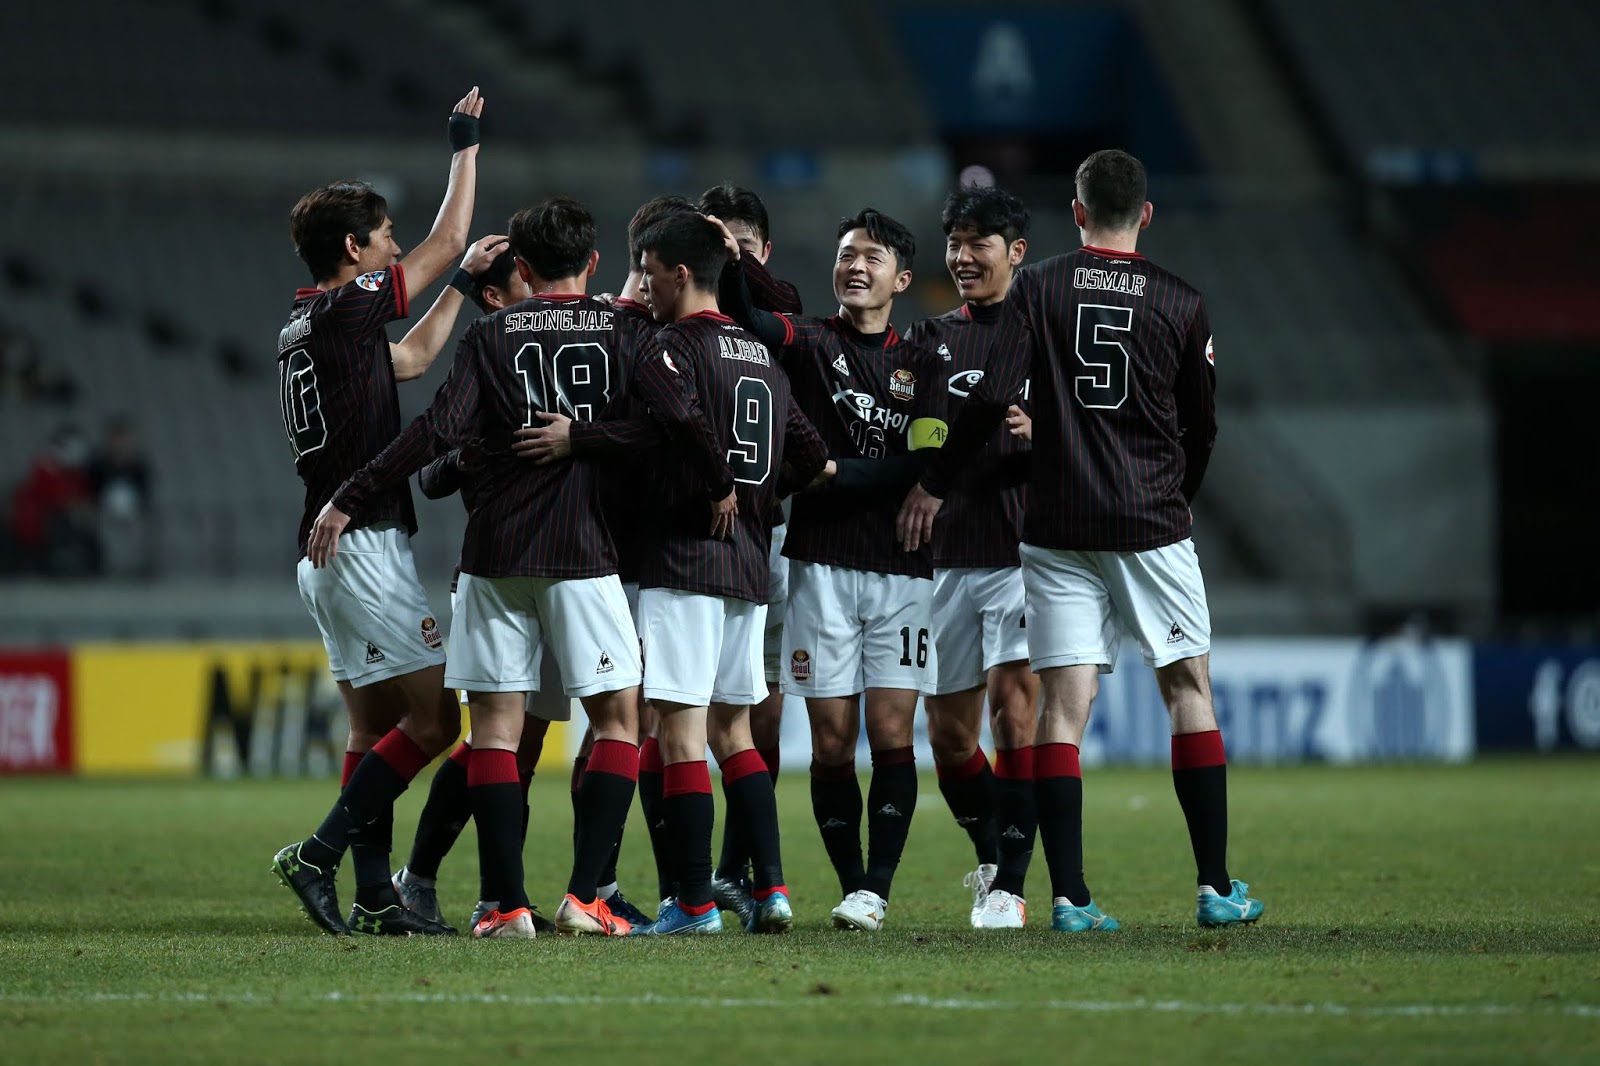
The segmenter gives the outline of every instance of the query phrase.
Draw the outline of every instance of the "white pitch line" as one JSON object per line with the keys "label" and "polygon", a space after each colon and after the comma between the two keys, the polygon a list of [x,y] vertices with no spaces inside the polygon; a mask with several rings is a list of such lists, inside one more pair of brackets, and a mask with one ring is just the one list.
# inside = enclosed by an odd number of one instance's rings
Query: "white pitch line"
{"label": "white pitch line", "polygon": [[[1289,1004],[1136,999],[1122,1000],[988,1000],[902,995],[874,1002],[851,998],[850,1006],[965,1011],[1032,1011],[1090,1014],[1127,1014],[1134,1013],[1261,1016],[1333,1016],[1434,1018],[1547,1016],[1600,1020],[1600,1005],[1582,1004],[1523,1005],[1494,1003],[1369,1005],[1328,1002]],[[129,993],[93,992],[46,995],[17,994],[0,991],[0,1005],[109,1004],[212,1004],[280,1006],[328,1004],[489,1005],[523,1007],[558,1006],[710,1008],[738,1010],[828,1004],[831,996],[816,995],[788,998],[704,997],[645,994],[636,996],[479,994],[453,992],[376,994],[331,992],[318,994],[277,995],[190,993]]]}

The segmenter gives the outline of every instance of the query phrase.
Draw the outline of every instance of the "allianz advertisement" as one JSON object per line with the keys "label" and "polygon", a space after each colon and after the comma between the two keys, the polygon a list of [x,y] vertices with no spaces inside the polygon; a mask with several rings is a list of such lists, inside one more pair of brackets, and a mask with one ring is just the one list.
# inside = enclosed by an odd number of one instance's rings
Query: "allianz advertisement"
{"label": "allianz advertisement", "polygon": [[[320,643],[112,645],[0,653],[0,774],[26,772],[103,774],[330,775],[337,772],[347,724]],[[1490,682],[1495,718],[1475,717],[1473,648],[1461,641],[1262,640],[1218,641],[1212,655],[1212,688],[1231,761],[1255,763],[1463,760],[1475,753],[1479,729],[1489,729],[1497,747],[1600,747],[1600,659],[1580,654],[1531,653],[1478,661],[1479,685]],[[1167,765],[1170,727],[1152,674],[1130,644],[1112,674],[1104,675],[1082,751],[1086,764]],[[788,701],[782,740],[783,763],[799,771],[809,766],[810,741],[803,703]],[[545,750],[553,764],[577,748],[582,728],[554,729]],[[918,715],[918,760],[925,769],[933,767],[923,717]],[[864,740],[857,765],[870,763]]]}

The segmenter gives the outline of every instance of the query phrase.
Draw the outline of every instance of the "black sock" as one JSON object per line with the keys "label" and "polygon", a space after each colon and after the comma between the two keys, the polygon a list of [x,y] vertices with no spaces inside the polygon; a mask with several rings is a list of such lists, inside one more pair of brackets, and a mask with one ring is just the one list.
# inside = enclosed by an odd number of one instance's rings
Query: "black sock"
{"label": "black sock", "polygon": [[863,801],[853,761],[839,766],[824,766],[813,760],[810,770],[812,807],[827,853],[839,879],[842,896],[862,888],[865,875],[860,836]]}
{"label": "black sock", "polygon": [[392,805],[429,760],[408,736],[396,729],[385,736],[361,759],[339,799],[315,833],[301,848],[301,856],[313,865],[326,869],[334,865],[353,842],[358,829],[372,824],[387,813],[392,820]]}
{"label": "black sock", "polygon": [[602,873],[619,838],[632,802],[638,773],[639,749],[629,742],[615,740],[596,740],[580,789],[577,851],[567,892],[583,903],[592,902]]}
{"label": "black sock", "polygon": [[[737,819],[741,826],[742,848],[739,855],[749,854],[753,861],[753,887],[758,890],[784,886],[778,818],[773,781],[759,752],[747,749],[730,757],[722,766],[723,786],[729,823]],[[741,875],[744,859],[739,859]],[[730,873],[724,872],[718,875],[726,878]]]}
{"label": "black sock", "polygon": [[867,802],[868,839],[868,857],[863,888],[874,892],[885,901],[889,899],[891,883],[902,855],[917,801],[918,787],[913,747],[905,747],[872,752],[873,767]]}
{"label": "black sock", "polygon": [[994,788],[994,774],[981,746],[963,763],[950,766],[935,764],[940,791],[957,823],[968,835],[974,846],[977,861],[981,864],[996,865],[999,857],[998,832],[993,810]]}
{"label": "black sock", "polygon": [[525,848],[531,816],[531,809],[529,801],[529,793],[531,785],[532,774],[522,774],[519,770],[519,787],[521,792],[522,816],[520,840]]}
{"label": "black sock", "polygon": [[638,782],[640,804],[650,839],[653,858],[657,870],[659,899],[664,899],[677,894],[673,849],[661,805],[664,786],[664,772],[657,739],[653,737],[646,739],[640,750],[640,768]]}
{"label": "black sock", "polygon": [[714,816],[714,808],[707,763],[702,761],[668,764],[664,769],[663,811],[677,864],[678,901],[689,913],[703,913],[712,900],[710,850]]}
{"label": "black sock", "polygon": [[373,822],[357,829],[351,841],[350,851],[357,891],[355,902],[369,910],[377,911],[400,902],[391,881],[390,856],[392,850],[393,810],[392,804]]}
{"label": "black sock", "polygon": [[416,876],[431,879],[437,878],[440,865],[457,840],[471,816],[471,802],[468,790],[466,765],[471,749],[463,744],[436,771],[429,792],[428,798],[420,815],[413,846],[406,869]]}
{"label": "black sock", "polygon": [[716,875],[720,880],[735,881],[748,877],[751,851],[745,819],[728,781],[726,764],[722,768],[725,815],[723,821],[724,828],[720,854],[716,867]]}
{"label": "black sock", "polygon": [[1037,810],[1033,777],[1033,748],[1026,747],[1013,750],[998,750],[994,770],[996,820],[1000,856],[997,874],[991,888],[1023,897],[1025,880],[1032,856],[1037,827]]}
{"label": "black sock", "polygon": [[496,900],[501,913],[509,913],[528,905],[524,884],[522,850],[519,840],[522,800],[514,752],[497,749],[473,749],[469,766],[469,791],[478,834],[482,898]]}
{"label": "black sock", "polygon": [[573,861],[576,861],[579,826],[579,799],[582,779],[587,767],[588,756],[577,756],[574,761],[570,782],[570,795],[573,818],[571,836]]}
{"label": "black sock", "polygon": [[1172,737],[1172,762],[1174,787],[1187,822],[1197,869],[1197,884],[1209,886],[1224,897],[1232,891],[1226,864],[1228,823],[1225,752],[1219,730],[1205,731]]}
{"label": "black sock", "polygon": [[1085,906],[1092,901],[1083,873],[1082,813],[1083,797],[1078,747],[1070,744],[1039,744],[1034,749],[1035,796],[1038,814],[1038,831],[1049,869],[1054,897],[1064,897],[1077,906]]}

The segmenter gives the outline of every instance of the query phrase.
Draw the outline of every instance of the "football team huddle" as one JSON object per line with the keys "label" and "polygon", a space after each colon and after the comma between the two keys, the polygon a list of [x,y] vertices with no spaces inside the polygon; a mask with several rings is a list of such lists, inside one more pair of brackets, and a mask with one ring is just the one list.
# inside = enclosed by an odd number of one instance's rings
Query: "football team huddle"
{"label": "football team huddle", "polygon": [[[1124,151],[1097,151],[1078,168],[1073,209],[1083,246],[1025,266],[1027,207],[995,186],[960,187],[941,214],[957,309],[897,332],[892,307],[911,282],[915,239],[902,223],[867,207],[837,225],[832,315],[804,316],[796,287],[771,276],[768,211],[752,191],[729,185],[646,201],[628,225],[626,279],[616,294],[590,295],[600,258],[594,218],[580,201],[556,195],[514,214],[505,232],[470,242],[483,98],[474,88],[449,115],[450,182],[429,235],[403,254],[384,200],[366,182],[342,181],[306,193],[290,213],[291,236],[314,284],[297,292],[278,345],[281,416],[307,497],[299,532],[298,588],[321,633],[351,723],[340,796],[315,832],[277,852],[273,870],[329,934],[452,934],[438,903],[439,866],[470,819],[477,829],[480,888],[473,937],[720,933],[727,911],[750,933],[784,933],[795,921],[782,861],[775,791],[784,696],[803,698],[810,727],[812,812],[840,885],[835,928],[880,930],[919,795],[913,722],[923,706],[941,794],[973,845],[971,925],[987,930],[1024,926],[1026,876],[1037,836],[1050,869],[1053,930],[1115,931],[1084,882],[1080,748],[1098,683],[1127,635],[1139,645],[1171,714],[1173,782],[1192,840],[1201,926],[1257,921],[1264,908],[1227,869],[1226,760],[1208,685],[1210,622],[1189,513],[1214,440],[1214,350],[1201,294],[1135,250],[1152,216],[1142,165]],[[575,700],[588,724],[572,773],[573,841],[568,889],[549,919],[530,903],[523,881],[529,783],[551,722],[568,720]],[[429,498],[459,494],[468,518],[452,600],[449,654],[412,560],[412,474]],[[623,829],[637,792],[655,861],[660,902],[652,919],[624,896],[615,874]],[[396,386],[429,370],[469,300],[477,311],[427,412],[402,428]],[[391,872],[394,802],[416,776],[455,743],[434,774],[407,864]],[[398,342],[386,326],[410,315],[409,296],[443,278],[447,287]],[[720,769],[726,808],[717,860],[708,749]],[[348,916],[339,905],[334,875],[349,852],[356,894]],[[872,768],[864,797],[855,762],[863,728]],[[986,704],[996,756],[979,744]]]}

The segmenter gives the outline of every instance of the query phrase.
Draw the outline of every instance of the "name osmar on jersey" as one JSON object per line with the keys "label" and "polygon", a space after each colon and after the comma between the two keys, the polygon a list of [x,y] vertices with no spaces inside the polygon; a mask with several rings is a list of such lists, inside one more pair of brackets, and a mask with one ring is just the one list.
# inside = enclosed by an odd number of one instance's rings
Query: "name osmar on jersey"
{"label": "name osmar on jersey", "polygon": [[1144,296],[1147,279],[1145,275],[1126,272],[1093,268],[1079,267],[1074,270],[1073,286],[1079,289],[1106,290],[1129,294],[1140,297]]}
{"label": "name osmar on jersey", "polygon": [[504,320],[504,332],[509,333],[524,331],[608,331],[612,329],[614,312],[582,308],[552,308],[525,312],[514,312],[507,314]]}

